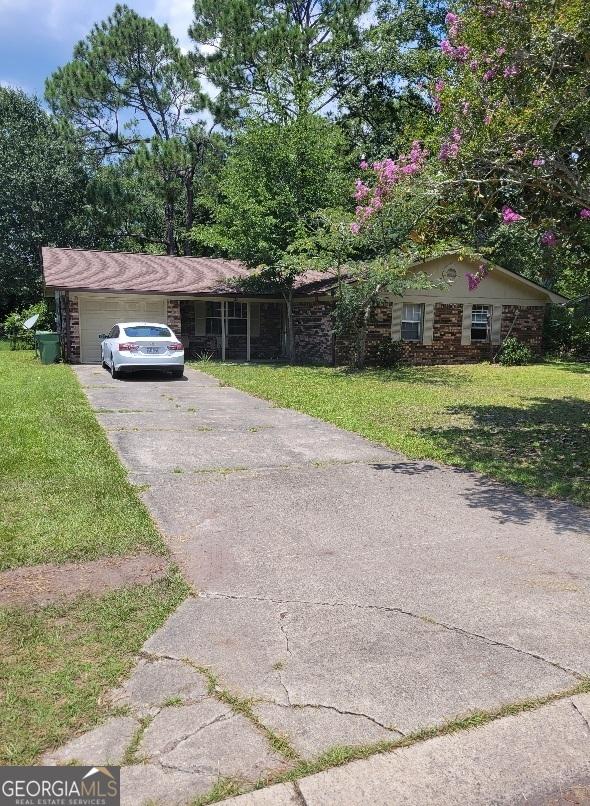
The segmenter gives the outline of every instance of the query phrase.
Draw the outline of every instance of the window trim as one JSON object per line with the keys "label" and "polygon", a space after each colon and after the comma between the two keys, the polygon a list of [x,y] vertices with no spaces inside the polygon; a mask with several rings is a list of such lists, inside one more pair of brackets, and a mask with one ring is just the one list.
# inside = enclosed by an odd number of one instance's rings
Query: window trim
{"label": "window trim", "polygon": [[[423,341],[424,331],[424,325],[425,307],[424,303],[402,302],[401,318],[400,323],[400,340],[404,342],[419,343]],[[404,324],[418,324],[418,334],[416,338],[410,338],[404,337]],[[411,306],[420,310],[420,319],[404,319],[404,310],[406,306]]]}

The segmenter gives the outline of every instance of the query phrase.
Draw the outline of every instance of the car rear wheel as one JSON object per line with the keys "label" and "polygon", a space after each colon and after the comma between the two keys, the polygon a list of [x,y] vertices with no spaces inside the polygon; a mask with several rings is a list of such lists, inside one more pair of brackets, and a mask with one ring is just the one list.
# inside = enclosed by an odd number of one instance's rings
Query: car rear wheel
{"label": "car rear wheel", "polygon": [[114,363],[114,359],[112,355],[111,356],[111,367],[110,369],[112,378],[115,379],[119,379],[120,377],[120,373],[116,369]]}
{"label": "car rear wheel", "polygon": [[184,373],[184,367],[180,367],[178,368],[174,368],[172,371],[172,376],[180,378],[183,377]]}

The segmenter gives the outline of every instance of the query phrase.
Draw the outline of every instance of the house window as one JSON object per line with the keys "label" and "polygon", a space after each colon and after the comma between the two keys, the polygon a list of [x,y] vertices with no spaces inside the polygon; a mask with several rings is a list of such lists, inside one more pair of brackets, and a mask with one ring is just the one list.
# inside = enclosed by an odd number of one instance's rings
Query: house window
{"label": "house window", "polygon": [[221,302],[206,302],[206,335],[218,335],[222,333],[221,312]]}
{"label": "house window", "polygon": [[423,332],[423,319],[424,305],[420,304],[404,303],[402,310],[401,333],[401,337],[403,341],[421,341]]}
{"label": "house window", "polygon": [[[226,304],[226,315],[227,331],[228,335],[246,335],[247,331],[247,304],[242,302],[228,301]],[[206,333],[209,335],[220,335],[222,332],[222,302],[206,302]]]}
{"label": "house window", "polygon": [[472,305],[471,328],[471,341],[487,341],[489,334],[489,306],[483,305]]}
{"label": "house window", "polygon": [[227,304],[227,315],[228,335],[247,335],[247,303],[229,301]]}

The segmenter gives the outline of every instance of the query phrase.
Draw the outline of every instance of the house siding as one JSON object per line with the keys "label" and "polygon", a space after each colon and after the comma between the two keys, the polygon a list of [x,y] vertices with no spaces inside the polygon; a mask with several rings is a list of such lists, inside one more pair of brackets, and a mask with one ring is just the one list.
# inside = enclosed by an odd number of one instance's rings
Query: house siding
{"label": "house siding", "polygon": [[[433,336],[431,345],[418,342],[400,342],[403,360],[411,364],[445,364],[477,362],[490,359],[500,345],[491,347],[489,343],[461,344],[463,303],[436,303],[434,307]],[[333,328],[331,317],[332,303],[307,304],[297,307],[297,316],[294,309],[296,360],[303,363],[343,364],[350,360],[351,341],[343,336],[335,340],[334,356],[332,356]],[[502,305],[501,336],[503,341],[512,327],[511,334],[527,345],[537,354],[541,353],[544,305],[532,306]],[[391,303],[376,307],[372,316],[367,336],[366,355],[367,364],[375,363],[376,351],[381,343],[391,339],[392,307]]]}
{"label": "house siding", "polygon": [[334,303],[317,301],[297,300],[293,302],[293,323],[295,360],[299,363],[324,364],[330,364],[334,363],[333,331],[332,312]]}

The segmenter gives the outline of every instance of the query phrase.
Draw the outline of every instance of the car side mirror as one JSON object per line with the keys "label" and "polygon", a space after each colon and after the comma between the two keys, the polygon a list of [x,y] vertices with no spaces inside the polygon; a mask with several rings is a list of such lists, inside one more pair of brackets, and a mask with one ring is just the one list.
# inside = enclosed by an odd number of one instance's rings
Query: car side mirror
{"label": "car side mirror", "polygon": [[98,339],[102,341],[103,340],[105,340],[108,336],[108,334],[102,333],[100,334],[98,334]]}

